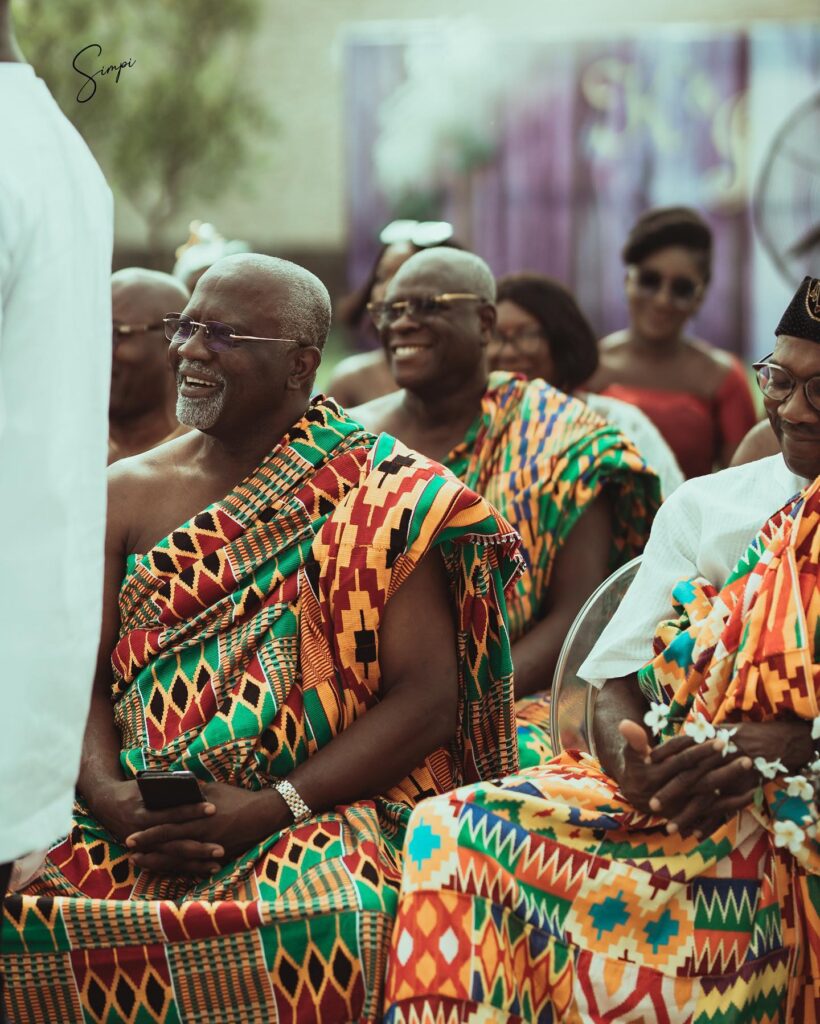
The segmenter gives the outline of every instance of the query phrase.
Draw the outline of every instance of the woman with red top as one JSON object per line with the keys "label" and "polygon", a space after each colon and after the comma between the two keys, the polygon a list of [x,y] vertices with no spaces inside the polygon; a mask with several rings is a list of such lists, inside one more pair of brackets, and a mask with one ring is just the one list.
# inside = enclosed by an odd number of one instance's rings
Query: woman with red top
{"label": "woman with red top", "polygon": [[632,229],[622,253],[626,269],[626,294],[629,311],[629,326],[602,340],[599,368],[587,386],[592,390],[636,405],[654,422],[672,449],[686,477],[709,474],[715,467],[728,466],[737,445],[757,420],[750,388],[742,365],[737,358],[683,332],[686,325],[702,303],[710,279],[712,239],[709,227],[696,212],[682,206],[655,209],[641,216]]}

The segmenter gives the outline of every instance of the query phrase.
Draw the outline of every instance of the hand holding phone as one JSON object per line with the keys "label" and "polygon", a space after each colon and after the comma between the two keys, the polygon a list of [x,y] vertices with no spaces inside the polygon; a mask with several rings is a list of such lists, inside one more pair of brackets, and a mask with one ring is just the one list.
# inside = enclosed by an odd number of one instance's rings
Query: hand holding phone
{"label": "hand holding phone", "polygon": [[145,807],[149,810],[163,810],[183,805],[204,802],[205,798],[200,788],[197,778],[190,770],[176,770],[149,769],[138,772],[136,781]]}

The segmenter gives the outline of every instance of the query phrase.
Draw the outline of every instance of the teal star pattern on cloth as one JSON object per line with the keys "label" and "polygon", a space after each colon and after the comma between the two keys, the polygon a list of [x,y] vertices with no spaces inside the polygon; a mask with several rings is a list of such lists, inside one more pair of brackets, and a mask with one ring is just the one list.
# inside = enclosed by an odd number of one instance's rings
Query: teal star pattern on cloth
{"label": "teal star pattern on cloth", "polygon": [[658,920],[650,923],[644,929],[647,940],[652,947],[653,953],[657,954],[659,947],[667,945],[670,939],[678,935],[680,929],[679,922],[672,917],[668,907]]}
{"label": "teal star pattern on cloth", "polygon": [[413,832],[407,847],[408,854],[418,868],[437,850],[441,847],[440,837],[425,823],[421,823]]}
{"label": "teal star pattern on cloth", "polygon": [[589,913],[597,930],[597,937],[599,941],[604,931],[612,931],[616,926],[625,924],[629,918],[629,914],[626,908],[626,904],[622,899],[622,891],[619,891],[616,897],[608,896],[602,903],[594,905]]}

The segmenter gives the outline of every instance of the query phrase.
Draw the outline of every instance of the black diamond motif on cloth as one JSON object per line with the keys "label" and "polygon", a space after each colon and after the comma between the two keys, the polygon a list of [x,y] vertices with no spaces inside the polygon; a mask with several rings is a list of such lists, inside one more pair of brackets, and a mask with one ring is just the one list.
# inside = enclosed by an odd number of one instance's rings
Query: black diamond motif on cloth
{"label": "black diamond motif on cloth", "polygon": [[246,614],[254,612],[262,605],[262,598],[256,590],[250,588],[245,592],[244,605],[244,611]]}
{"label": "black diamond motif on cloth", "polygon": [[415,465],[415,459],[409,455],[399,454],[383,462],[377,467],[377,471],[383,473],[381,485],[383,485],[387,475],[392,475],[397,473],[402,469]]}
{"label": "black diamond motif on cloth", "polygon": [[301,858],[301,848],[295,844],[292,844],[288,852],[288,860],[295,865],[298,864]]}
{"label": "black diamond motif on cloth", "polygon": [[177,571],[176,566],[172,558],[165,551],[155,551],[152,556],[152,560],[155,568],[162,573],[174,573]]}
{"label": "black diamond motif on cloth", "polygon": [[118,884],[122,884],[128,879],[130,872],[129,862],[126,857],[121,860],[115,862],[111,869],[112,876]]}
{"label": "black diamond motif on cloth", "polygon": [[215,524],[212,515],[206,511],[197,515],[193,521],[196,528],[205,531],[216,532]]}
{"label": "black diamond motif on cloth", "polygon": [[291,442],[295,440],[299,440],[308,441],[308,435],[304,429],[295,426],[290,432],[287,439]]}
{"label": "black diamond motif on cloth", "polygon": [[310,588],[318,600],[320,572],[321,574],[321,567],[315,558],[312,552],[310,552],[304,562],[304,568]]}
{"label": "black diamond motif on cloth", "polygon": [[102,1018],[106,1003],[106,999],[104,991],[95,978],[92,978],[87,988],[88,998],[89,1002],[94,1013],[97,1018]]}
{"label": "black diamond motif on cloth", "polygon": [[288,714],[286,717],[285,732],[287,741],[291,749],[292,749],[296,741],[297,735],[297,729],[295,720],[292,714]]}
{"label": "black diamond motif on cloth", "polygon": [[184,710],[187,704],[188,690],[187,686],[181,677],[177,676],[171,688],[171,697],[174,703],[180,710]]}
{"label": "black diamond motif on cloth", "polygon": [[202,690],[209,683],[210,675],[208,668],[203,663],[198,670],[196,678],[196,685],[198,690]]}
{"label": "black diamond motif on cloth", "polygon": [[135,995],[129,983],[124,977],[120,977],[115,990],[115,997],[119,1007],[123,1010],[126,1017],[130,1016],[134,1006],[135,1000]]}
{"label": "black diamond motif on cloth", "polygon": [[187,567],[179,574],[180,580],[188,586],[192,587],[195,581],[195,570],[193,565]]}
{"label": "black diamond motif on cloth", "polygon": [[104,843],[93,843],[88,851],[89,857],[93,863],[97,866],[101,865],[105,860],[106,852]]}
{"label": "black diamond motif on cloth", "polygon": [[220,563],[218,555],[216,552],[212,552],[203,559],[201,564],[215,575],[219,572]]}
{"label": "black diamond motif on cloth", "polygon": [[386,554],[386,564],[387,568],[391,568],[399,556],[406,550],[411,519],[412,513],[411,509],[407,508],[402,511],[399,527],[391,529],[390,534],[390,542]]}
{"label": "black diamond motif on cloth", "polygon": [[277,860],[270,859],[267,863],[265,872],[268,878],[274,883],[278,877],[280,868]]}
{"label": "black diamond motif on cloth", "polygon": [[350,959],[340,947],[333,956],[332,967],[333,975],[343,990],[346,990],[352,976],[352,965]]}
{"label": "black diamond motif on cloth", "polygon": [[314,846],[320,849],[324,848],[331,840],[329,836],[325,833],[320,833],[313,838],[312,843]]}
{"label": "black diamond motif on cloth", "polygon": [[245,684],[243,690],[243,697],[249,704],[255,707],[258,702],[260,694],[260,688],[257,683],[249,679]]}
{"label": "black diamond motif on cloth", "polygon": [[279,965],[279,977],[286,990],[293,997],[297,989],[299,980],[299,973],[296,967],[284,954]]}
{"label": "black diamond motif on cloth", "polygon": [[258,517],[262,522],[266,523],[270,521],[274,518],[276,514],[276,510],[271,507],[267,507],[260,511]]}
{"label": "black diamond motif on cloth", "polygon": [[379,876],[377,871],[370,861],[365,861],[361,868],[361,875],[375,887],[379,884]]}
{"label": "black diamond motif on cloth", "polygon": [[149,703],[149,709],[153,717],[157,721],[161,723],[165,705],[159,689],[156,689]]}
{"label": "black diamond motif on cloth", "polygon": [[335,504],[323,495],[320,495],[319,502],[319,511],[320,515],[329,515],[333,513],[335,509]]}
{"label": "black diamond motif on cloth", "polygon": [[191,554],[198,554],[196,546],[188,533],[183,531],[175,531],[172,535],[172,540],[176,548],[180,551]]}
{"label": "black diamond motif on cloth", "polygon": [[153,975],[151,975],[146,986],[146,994],[149,1005],[158,1018],[165,1005],[165,993],[163,988]]}
{"label": "black diamond motif on cloth", "polygon": [[315,992],[318,994],[322,987],[325,976],[325,967],[322,961],[317,955],[315,951],[311,951],[308,963],[308,973],[311,985]]}
{"label": "black diamond motif on cloth", "polygon": [[364,665],[365,678],[368,678],[368,665],[377,660],[376,634],[374,630],[365,628],[363,609],[360,609],[360,620],[362,628],[354,631],[355,655],[356,660]]}

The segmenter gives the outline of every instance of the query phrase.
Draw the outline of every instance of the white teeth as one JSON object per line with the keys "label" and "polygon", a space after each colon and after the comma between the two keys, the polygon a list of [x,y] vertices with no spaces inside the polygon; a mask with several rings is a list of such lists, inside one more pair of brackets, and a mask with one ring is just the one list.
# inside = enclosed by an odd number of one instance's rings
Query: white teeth
{"label": "white teeth", "polygon": [[400,356],[411,355],[422,350],[426,346],[398,346],[393,350],[394,354]]}
{"label": "white teeth", "polygon": [[209,387],[214,387],[217,385],[213,382],[202,379],[190,376],[185,376],[184,380],[186,384],[199,385]]}

